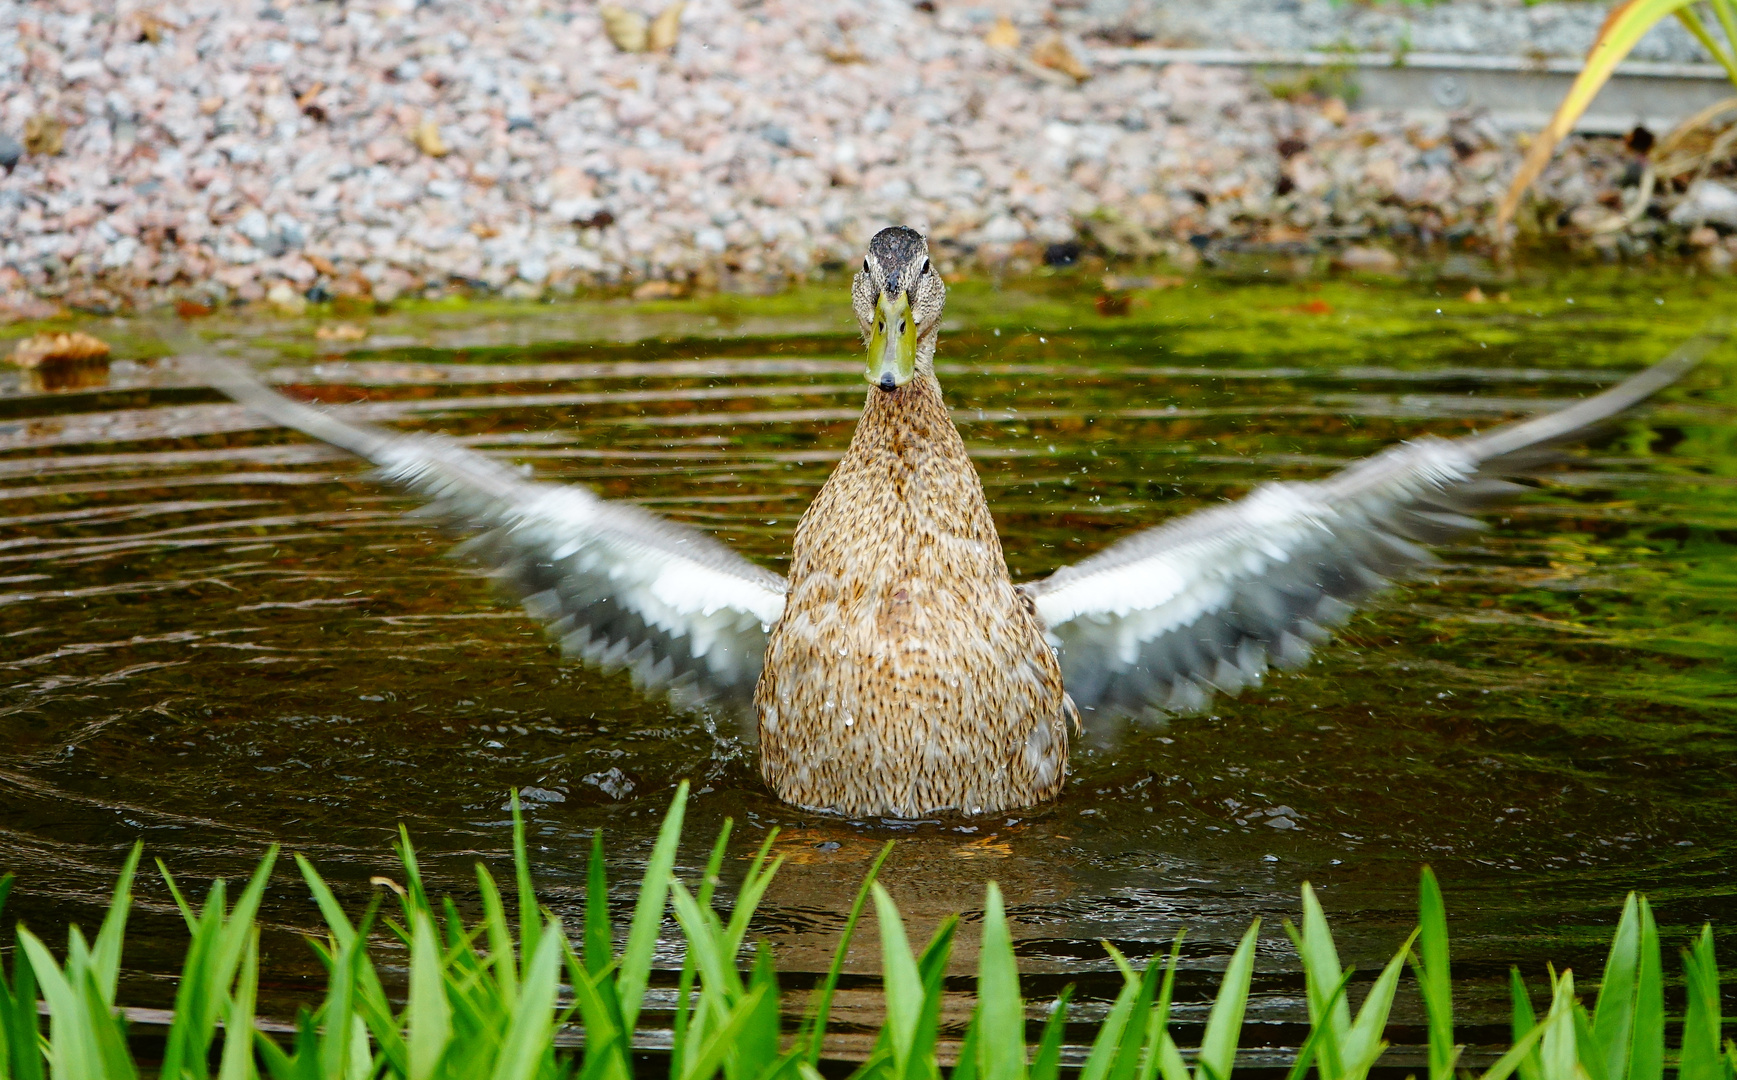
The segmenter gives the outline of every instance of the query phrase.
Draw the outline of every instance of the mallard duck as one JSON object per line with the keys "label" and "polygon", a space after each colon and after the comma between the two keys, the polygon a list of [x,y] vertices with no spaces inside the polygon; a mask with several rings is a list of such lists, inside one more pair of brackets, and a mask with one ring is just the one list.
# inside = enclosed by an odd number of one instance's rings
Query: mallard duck
{"label": "mallard duck", "polygon": [[1269,664],[1298,666],[1357,603],[1430,556],[1424,547],[1478,527],[1467,511],[1517,488],[1497,478],[1526,452],[1568,438],[1642,400],[1692,367],[1712,339],[1698,338],[1661,363],[1576,406],[1457,440],[1424,437],[1391,448],[1320,481],[1267,483],[1243,499],[1140,532],[1044,579],[1014,584],[979,479],[946,406],[934,366],[946,289],[919,231],[897,226],[874,235],[850,293],[866,347],[867,402],[849,448],[797,525],[788,577],[757,566],[700,532],[574,487],[541,483],[443,437],[385,431],[285,398],[234,366],[214,366],[214,383],[262,415],[374,462],[383,479],[431,499],[435,515],[478,533],[467,545],[571,654],[605,668],[627,668],[639,685],[685,708],[736,709],[756,723],[764,781],[779,798],[808,809],[908,818],[947,810],[975,816],[1052,799],[1066,782],[1070,739],[1086,723],[1199,710],[1214,692],[1234,693],[1260,681]]}

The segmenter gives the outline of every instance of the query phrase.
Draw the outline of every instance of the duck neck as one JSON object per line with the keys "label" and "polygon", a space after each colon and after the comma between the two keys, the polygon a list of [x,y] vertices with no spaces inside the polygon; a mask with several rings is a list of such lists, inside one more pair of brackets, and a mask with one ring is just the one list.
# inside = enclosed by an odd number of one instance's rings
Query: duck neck
{"label": "duck neck", "polygon": [[891,469],[895,483],[905,479],[921,461],[954,458],[965,461],[964,446],[945,403],[940,386],[932,370],[925,364],[909,382],[895,390],[870,389],[864,412],[851,446],[851,456],[866,456]]}

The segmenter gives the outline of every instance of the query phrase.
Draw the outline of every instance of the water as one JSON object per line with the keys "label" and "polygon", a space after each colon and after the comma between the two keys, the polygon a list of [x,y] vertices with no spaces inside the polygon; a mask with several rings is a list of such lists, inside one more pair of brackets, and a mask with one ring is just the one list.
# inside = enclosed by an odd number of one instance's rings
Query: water
{"label": "water", "polygon": [[[1649,412],[1626,419],[1550,472],[1545,483],[1421,580],[1383,596],[1308,668],[1193,717],[1074,755],[1074,778],[1057,804],[974,822],[854,823],[796,811],[769,798],[732,730],[640,699],[624,679],[565,664],[536,628],[463,563],[441,557],[452,539],[403,516],[414,504],[369,483],[356,462],[248,418],[160,355],[148,324],[93,324],[119,346],[106,386],[46,392],[15,375],[0,393],[0,863],[22,877],[15,913],[56,937],[68,920],[92,925],[124,851],[136,838],[188,883],[245,873],[271,842],[308,855],[358,908],[406,823],[438,888],[474,899],[473,862],[502,866],[508,838],[503,791],[528,784],[563,800],[530,805],[537,881],[557,912],[576,912],[590,832],[604,828],[618,882],[632,875],[678,779],[695,783],[683,869],[691,876],[725,816],[744,855],[775,826],[786,862],[759,921],[794,989],[827,962],[857,880],[882,842],[899,839],[884,878],[922,938],[947,912],[968,912],[957,973],[975,964],[970,920],[988,878],[1003,885],[1033,999],[1079,982],[1082,1020],[1099,1014],[1116,981],[1098,939],[1145,958],[1187,929],[1181,1015],[1197,1019],[1236,938],[1253,917],[1265,919],[1247,1046],[1274,1062],[1301,1039],[1300,977],[1281,927],[1306,879],[1318,888],[1348,960],[1370,977],[1411,928],[1418,864],[1433,863],[1445,885],[1471,1044],[1501,1040],[1510,961],[1540,984],[1545,959],[1573,965],[1590,984],[1625,890],[1648,890],[1673,944],[1707,920],[1737,929],[1734,622],[1737,606],[1737,378],[1728,346]],[[1462,301],[1463,285],[1198,283],[1141,295],[1125,317],[1099,315],[1092,290],[1068,279],[954,287],[940,373],[987,488],[1016,578],[1036,576],[1179,512],[1241,495],[1263,479],[1315,477],[1406,436],[1462,433],[1589,393],[1661,355],[1732,298],[1731,287],[1708,281],[1579,273],[1516,280],[1508,303]],[[784,570],[793,525],[848,441],[865,387],[838,283],[769,300],[430,310],[378,319],[361,346],[316,343],[307,324],[202,323],[201,332],[322,402],[365,402],[376,418],[436,432],[710,530],[769,567]],[[296,932],[318,924],[303,887],[286,868],[271,891],[261,1009],[287,1015],[318,986],[318,969]],[[164,886],[148,874],[127,954],[129,1002],[165,1005],[182,944]],[[1402,990],[1393,1031],[1401,1064],[1421,1036],[1414,993]],[[864,992],[843,1001],[844,1029],[874,1020]],[[870,933],[851,970],[877,970]]]}

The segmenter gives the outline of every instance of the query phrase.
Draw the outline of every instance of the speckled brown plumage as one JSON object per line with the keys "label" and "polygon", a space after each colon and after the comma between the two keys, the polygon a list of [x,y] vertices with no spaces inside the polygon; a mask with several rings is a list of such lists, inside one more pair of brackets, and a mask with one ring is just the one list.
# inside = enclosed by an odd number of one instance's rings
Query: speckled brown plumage
{"label": "speckled brown plumage", "polygon": [[864,815],[915,816],[943,809],[982,814],[1052,798],[1064,782],[1068,745],[1060,668],[1029,602],[1013,588],[981,484],[929,367],[930,339],[919,376],[895,392],[872,390],[851,446],[797,527],[784,616],[772,630],[757,694],[764,778],[779,797],[799,805]]}

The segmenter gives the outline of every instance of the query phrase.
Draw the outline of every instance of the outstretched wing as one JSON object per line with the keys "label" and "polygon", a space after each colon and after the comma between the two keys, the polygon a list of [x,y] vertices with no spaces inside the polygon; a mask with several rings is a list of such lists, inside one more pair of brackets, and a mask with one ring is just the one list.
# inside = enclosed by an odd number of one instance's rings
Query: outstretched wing
{"label": "outstretched wing", "polygon": [[445,437],[402,433],[346,421],[333,413],[292,400],[265,386],[235,364],[211,360],[212,384],[261,415],[375,463],[383,479],[432,500],[425,512],[459,528],[482,530],[460,550],[486,565],[558,639],[564,651],[608,669],[627,667],[640,687],[667,694],[681,708],[717,703],[746,713],[762,666],[768,629],[783,613],[786,580],[744,559],[713,538],[634,507],[604,500],[581,488],[536,482]]}
{"label": "outstretched wing", "polygon": [[1457,440],[1428,437],[1395,446],[1318,482],[1267,483],[1236,503],[1201,511],[1125,539],[1081,562],[1024,586],[1060,650],[1065,686],[1086,717],[1192,712],[1204,707],[1214,691],[1233,693],[1258,682],[1269,664],[1298,666],[1362,600],[1397,574],[1433,559],[1421,543],[1439,543],[1481,526],[1466,513],[1518,489],[1497,477],[1515,471],[1529,452],[1561,442],[1647,398],[1688,371],[1724,335],[1703,333],[1658,364],[1575,406]]}

